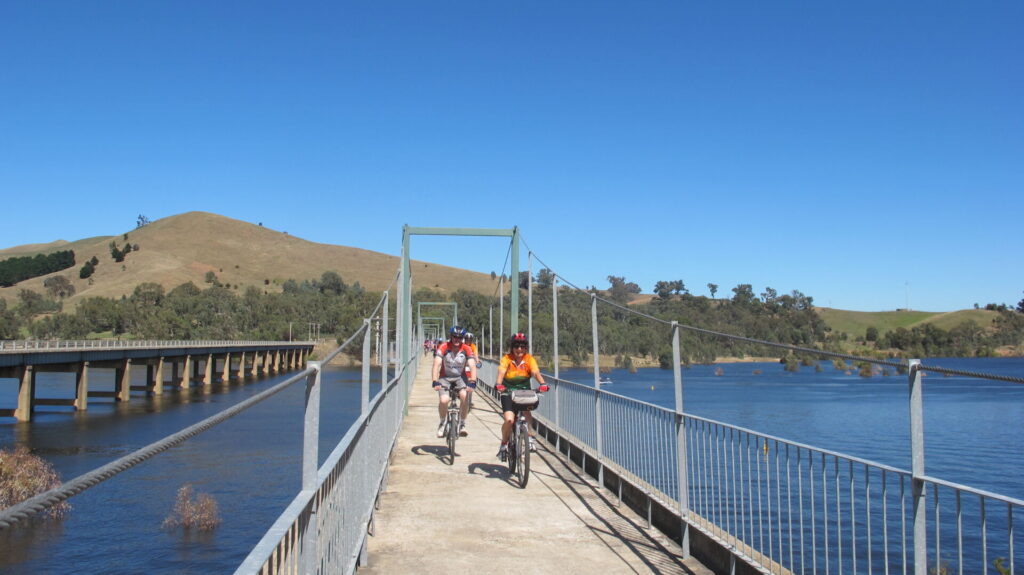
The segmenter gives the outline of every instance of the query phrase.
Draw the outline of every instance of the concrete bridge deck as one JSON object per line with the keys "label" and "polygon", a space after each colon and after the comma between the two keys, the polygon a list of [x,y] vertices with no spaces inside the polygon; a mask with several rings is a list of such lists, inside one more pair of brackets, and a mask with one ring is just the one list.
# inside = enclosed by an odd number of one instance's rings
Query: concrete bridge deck
{"label": "concrete bridge deck", "polygon": [[646,528],[646,521],[624,506],[617,506],[615,495],[598,489],[595,482],[538,438],[538,450],[531,459],[531,477],[525,490],[510,479],[506,465],[497,459],[501,419],[496,407],[479,395],[467,423],[468,437],[459,439],[454,466],[441,460],[447,449],[443,439],[437,438],[437,394],[429,387],[430,361],[423,361],[410,398],[408,414],[398,440],[387,489],[376,517],[375,534],[369,541],[369,565],[359,571],[384,574],[506,572],[565,574],[576,573],[677,573],[708,574],[712,572],[692,558],[683,561],[680,546],[656,530]]}

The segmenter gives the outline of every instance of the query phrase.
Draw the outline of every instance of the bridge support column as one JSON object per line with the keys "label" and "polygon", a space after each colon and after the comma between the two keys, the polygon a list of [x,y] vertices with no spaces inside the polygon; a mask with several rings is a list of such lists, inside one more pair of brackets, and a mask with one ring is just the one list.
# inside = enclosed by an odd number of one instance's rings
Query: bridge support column
{"label": "bridge support column", "polygon": [[25,365],[21,370],[21,375],[19,379],[18,405],[14,413],[14,417],[19,421],[30,421],[32,416],[34,400],[35,372],[34,367],[30,365]]}
{"label": "bridge support column", "polygon": [[244,351],[240,353],[237,372],[236,373],[236,378],[240,381],[244,380],[245,376],[246,353]]}
{"label": "bridge support column", "polygon": [[76,377],[76,394],[74,402],[75,409],[79,411],[86,411],[88,400],[88,378],[89,362],[84,360],[78,367]]}
{"label": "bridge support column", "polygon": [[223,365],[220,376],[223,383],[229,383],[231,375],[230,376],[231,353],[229,352],[224,354]]}
{"label": "bridge support column", "polygon": [[183,389],[188,389],[192,383],[190,377],[192,366],[191,355],[185,355],[183,363],[181,381],[180,379],[179,387]]}
{"label": "bridge support column", "polygon": [[273,353],[273,372],[278,374],[281,370],[281,351],[276,349]]}
{"label": "bridge support column", "polygon": [[130,388],[131,362],[131,358],[126,358],[122,367],[115,369],[115,397],[116,401],[129,401],[130,397]]}
{"label": "bridge support column", "polygon": [[162,356],[157,359],[157,361],[154,372],[154,376],[152,382],[152,390],[155,395],[163,395],[164,371],[165,360]]}
{"label": "bridge support column", "polygon": [[214,364],[215,360],[213,354],[207,354],[204,367],[203,386],[210,386],[212,382],[214,368]]}

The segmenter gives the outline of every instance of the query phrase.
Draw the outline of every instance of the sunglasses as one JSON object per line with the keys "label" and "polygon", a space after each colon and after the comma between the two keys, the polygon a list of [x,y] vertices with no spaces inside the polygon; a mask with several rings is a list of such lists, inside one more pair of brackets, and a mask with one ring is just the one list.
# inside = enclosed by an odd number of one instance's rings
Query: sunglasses
{"label": "sunglasses", "polygon": [[515,344],[511,347],[514,349],[527,349],[528,347],[528,345],[524,344]]}

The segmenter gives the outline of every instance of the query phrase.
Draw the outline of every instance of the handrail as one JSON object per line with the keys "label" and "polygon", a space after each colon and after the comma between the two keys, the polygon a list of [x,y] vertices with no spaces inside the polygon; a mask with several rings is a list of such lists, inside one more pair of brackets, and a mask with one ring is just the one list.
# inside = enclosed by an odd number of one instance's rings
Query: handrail
{"label": "handrail", "polygon": [[247,340],[105,340],[0,340],[0,353],[26,351],[68,350],[91,349],[139,349],[172,348],[222,347],[269,346],[291,346],[295,347],[316,345],[316,341],[269,341]]}

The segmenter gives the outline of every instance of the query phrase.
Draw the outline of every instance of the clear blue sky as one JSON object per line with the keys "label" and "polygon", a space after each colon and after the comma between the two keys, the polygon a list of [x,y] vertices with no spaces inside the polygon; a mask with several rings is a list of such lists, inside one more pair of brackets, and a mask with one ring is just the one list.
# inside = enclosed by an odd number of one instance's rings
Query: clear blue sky
{"label": "clear blue sky", "polygon": [[[0,4],[0,191],[4,215],[0,247],[122,233],[133,229],[139,213],[153,220],[195,209],[258,223],[310,240],[399,254],[402,225],[503,228],[519,225],[530,248],[554,270],[577,285],[607,287],[606,275],[623,276],[649,292],[656,281],[680,279],[697,295],[716,282],[720,298],[741,282],[785,293],[798,288],[822,306],[871,311],[906,307],[943,312],[991,302],[1015,304],[1024,296],[1024,225],[1024,2],[1007,2],[494,2],[284,2],[172,1],[117,2],[6,0]],[[494,239],[416,238],[413,257],[485,272],[501,270],[508,244]]]}

